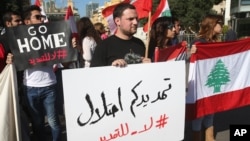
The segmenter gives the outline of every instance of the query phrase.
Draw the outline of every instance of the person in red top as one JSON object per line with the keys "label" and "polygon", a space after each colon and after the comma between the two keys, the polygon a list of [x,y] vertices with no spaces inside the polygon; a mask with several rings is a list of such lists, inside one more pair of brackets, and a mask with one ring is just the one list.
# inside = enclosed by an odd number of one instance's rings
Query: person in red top
{"label": "person in red top", "polygon": [[6,57],[6,52],[2,44],[0,42],[0,74],[6,65],[7,64],[11,64],[12,62],[12,54],[8,54]]}
{"label": "person in red top", "polygon": [[8,64],[10,59],[10,57],[7,61],[7,55],[13,56],[12,55],[7,53],[10,53],[10,48],[9,50],[7,35],[5,34],[6,28],[11,27],[15,27],[22,24],[22,20],[20,14],[17,12],[13,11],[9,11],[3,14],[2,20],[4,24],[4,28],[1,30],[0,35],[0,72],[2,71],[5,66],[8,60]]}
{"label": "person in red top", "polygon": [[5,56],[5,51],[2,44],[0,44],[0,73],[1,73],[5,66],[5,59],[6,61]]}

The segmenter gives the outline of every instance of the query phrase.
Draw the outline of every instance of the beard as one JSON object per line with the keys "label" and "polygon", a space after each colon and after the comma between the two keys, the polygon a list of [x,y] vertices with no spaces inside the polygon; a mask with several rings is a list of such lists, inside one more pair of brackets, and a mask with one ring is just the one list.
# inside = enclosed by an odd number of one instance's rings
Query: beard
{"label": "beard", "polygon": [[123,34],[128,36],[132,36],[137,32],[137,28],[133,28],[129,30],[121,30]]}

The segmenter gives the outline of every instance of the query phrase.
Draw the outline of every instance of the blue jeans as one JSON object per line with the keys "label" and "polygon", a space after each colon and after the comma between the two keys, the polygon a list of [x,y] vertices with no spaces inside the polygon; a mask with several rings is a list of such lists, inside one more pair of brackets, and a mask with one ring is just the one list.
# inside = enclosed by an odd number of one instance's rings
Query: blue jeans
{"label": "blue jeans", "polygon": [[205,129],[209,127],[213,126],[213,124],[214,114],[209,114],[211,115],[207,115],[203,117],[198,118],[192,121],[192,130],[195,131],[201,131],[202,127],[202,125],[203,125]]}
{"label": "blue jeans", "polygon": [[60,141],[61,139],[61,127],[58,115],[56,111],[56,85],[51,85],[53,86],[41,87],[34,87],[24,86],[24,93],[27,103],[32,120],[32,124],[33,130],[39,141],[45,141],[45,126],[44,128],[45,122],[45,113],[47,116],[49,125],[51,128],[53,139],[53,141]]}

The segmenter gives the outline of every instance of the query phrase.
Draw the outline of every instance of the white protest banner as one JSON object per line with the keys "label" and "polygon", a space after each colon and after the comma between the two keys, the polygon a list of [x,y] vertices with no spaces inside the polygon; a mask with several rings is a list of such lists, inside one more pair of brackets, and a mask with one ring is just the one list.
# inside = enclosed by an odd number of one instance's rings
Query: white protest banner
{"label": "white protest banner", "polygon": [[17,84],[16,71],[15,67],[11,64],[8,64],[0,74],[0,141],[21,141],[21,133],[19,107],[18,101]]}
{"label": "white protest banner", "polygon": [[129,65],[125,68],[113,67],[114,66],[64,70],[63,73],[63,82],[66,118],[67,138],[68,141],[78,141],[82,140],[97,141],[160,141],[165,140],[178,141],[183,140],[184,136],[185,108],[185,61],[176,61],[172,62],[167,62]]}

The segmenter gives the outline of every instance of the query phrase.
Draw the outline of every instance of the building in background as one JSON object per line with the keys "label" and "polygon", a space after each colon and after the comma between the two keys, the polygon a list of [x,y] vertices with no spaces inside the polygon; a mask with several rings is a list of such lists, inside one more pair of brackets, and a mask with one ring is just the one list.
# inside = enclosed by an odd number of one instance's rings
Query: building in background
{"label": "building in background", "polygon": [[[232,24],[233,29],[237,32],[238,39],[246,36],[250,36],[250,0],[231,0],[230,13],[230,20]],[[226,0],[228,1],[230,0]]]}
{"label": "building in background", "polygon": [[67,7],[70,6],[71,6],[75,19],[76,20],[77,20],[81,17],[80,16],[78,12],[78,9],[74,7],[74,3],[73,0],[67,0],[67,4],[63,7],[56,7],[55,0],[44,0],[46,1],[41,0],[44,6],[44,8],[47,18],[48,16],[49,21],[57,21],[64,20],[65,14],[66,16]]}
{"label": "building in background", "polygon": [[220,15],[224,15],[225,13],[226,0],[223,0],[222,2],[217,5],[214,5],[212,9],[215,11],[216,11],[216,13]]}
{"label": "building in background", "polygon": [[88,17],[92,17],[93,15],[97,10],[99,6],[99,3],[93,3],[91,0],[86,6],[86,16]]}
{"label": "building in background", "polygon": [[107,2],[105,2],[104,6],[100,6],[94,10],[92,16],[91,14],[90,18],[92,22],[92,23],[96,24],[95,23],[99,22],[103,23],[107,30],[108,30],[107,22],[105,18],[103,17],[102,12],[103,9],[109,6],[122,2],[124,0],[111,0]]}

